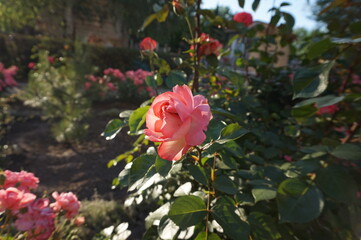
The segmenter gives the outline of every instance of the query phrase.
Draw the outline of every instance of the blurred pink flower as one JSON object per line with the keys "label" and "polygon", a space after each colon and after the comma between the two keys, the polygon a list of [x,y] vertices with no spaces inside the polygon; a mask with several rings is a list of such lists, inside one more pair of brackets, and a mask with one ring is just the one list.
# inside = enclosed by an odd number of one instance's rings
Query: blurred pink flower
{"label": "blurred pink flower", "polygon": [[58,192],[54,192],[52,195],[56,202],[50,205],[56,213],[62,210],[63,210],[67,213],[65,213],[65,217],[69,219],[75,216],[78,212],[80,208],[80,203],[78,200],[76,195],[71,192],[58,194]]}
{"label": "blurred pink flower", "polygon": [[2,71],[3,77],[4,75],[4,80],[6,84],[6,85],[11,86],[16,86],[18,85],[13,76],[16,75],[17,71],[18,71],[18,67],[14,66],[12,66],[7,69],[4,68]]}
{"label": "blurred pink flower", "polygon": [[97,82],[97,78],[93,75],[86,75],[85,78],[93,82]]}
{"label": "blurred pink flower", "polygon": [[251,14],[246,12],[242,12],[235,14],[233,18],[233,21],[240,23],[243,23],[246,27],[250,26],[253,22],[253,18]]}
{"label": "blurred pink flower", "polygon": [[55,214],[49,206],[49,199],[38,199],[28,206],[28,208],[26,212],[22,214],[18,214],[15,222],[15,226],[18,230],[23,231],[27,231],[29,239],[38,240],[45,240],[50,238],[55,229]]}
{"label": "blurred pink flower", "polygon": [[319,108],[316,114],[318,115],[322,115],[329,114],[331,115],[337,112],[340,109],[336,106],[338,105],[333,104],[335,105],[331,105]]}
{"label": "blurred pink flower", "polygon": [[288,155],[284,155],[284,159],[288,162],[292,162],[293,160],[293,158],[292,157]]}
{"label": "blurred pink flower", "polygon": [[108,68],[103,71],[104,75],[111,75],[109,74],[113,73],[114,69],[112,68]]}
{"label": "blurred pink flower", "polygon": [[107,82],[107,88],[108,86],[109,90],[114,91],[116,91],[116,87],[113,83],[109,82]]}
{"label": "blurred pink flower", "polygon": [[85,217],[83,216],[78,216],[80,217],[76,217],[74,220],[74,224],[77,226],[80,226],[84,224],[85,222]]}
{"label": "blurred pink flower", "polygon": [[53,64],[55,62],[55,58],[53,56],[49,56],[48,59],[49,63]]}
{"label": "blurred pink flower", "polygon": [[34,69],[36,67],[36,63],[34,62],[29,62],[28,65],[29,70],[30,69]]}
{"label": "blurred pink flower", "polygon": [[141,41],[139,45],[141,50],[150,51],[154,51],[154,50],[157,46],[157,42],[153,39],[149,37],[144,38],[142,41]]}
{"label": "blurred pink flower", "polygon": [[35,189],[38,187],[39,179],[32,173],[24,171],[18,172],[13,172],[9,170],[5,170],[5,175],[4,188],[15,187],[17,187],[19,190],[28,191],[31,189]]}
{"label": "blurred pink flower", "polygon": [[35,200],[36,196],[35,195],[31,193],[27,193],[14,187],[8,187],[10,188],[0,190],[0,211],[9,210],[15,211],[25,207]]}
{"label": "blurred pink flower", "polygon": [[89,90],[91,88],[92,84],[91,82],[85,82],[84,84],[84,88],[87,90]]}
{"label": "blurred pink flower", "polygon": [[125,77],[123,73],[118,69],[114,69],[113,74],[114,77],[118,78],[122,81],[125,81]]}
{"label": "blurred pink flower", "polygon": [[352,84],[361,85],[361,80],[359,76],[355,74],[353,74],[352,77]]}

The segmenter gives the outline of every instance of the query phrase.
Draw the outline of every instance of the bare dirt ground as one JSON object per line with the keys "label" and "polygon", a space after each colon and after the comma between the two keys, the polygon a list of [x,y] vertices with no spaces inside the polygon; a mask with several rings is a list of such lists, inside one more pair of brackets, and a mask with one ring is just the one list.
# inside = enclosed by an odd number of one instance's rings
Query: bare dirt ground
{"label": "bare dirt ground", "polygon": [[[14,151],[6,157],[5,168],[15,171],[24,170],[32,172],[40,179],[39,192],[46,192],[50,195],[53,191],[64,192],[72,191],[77,194],[80,200],[91,199],[94,194],[98,194],[102,199],[124,199],[126,192],[118,189],[112,190],[111,183],[113,179],[123,167],[124,163],[110,169],[106,166],[109,161],[125,151],[131,149],[131,144],[133,140],[126,133],[127,129],[123,129],[117,137],[110,141],[105,140],[100,134],[104,129],[108,121],[117,117],[118,110],[136,109],[137,105],[129,103],[120,103],[106,103],[94,105],[91,116],[88,121],[90,125],[88,136],[78,144],[69,145],[58,143],[53,139],[50,133],[50,124],[37,116],[20,121],[16,121],[11,127],[10,131],[5,138],[6,144],[16,147]],[[18,112],[30,111],[22,106],[17,106],[14,110]]]}

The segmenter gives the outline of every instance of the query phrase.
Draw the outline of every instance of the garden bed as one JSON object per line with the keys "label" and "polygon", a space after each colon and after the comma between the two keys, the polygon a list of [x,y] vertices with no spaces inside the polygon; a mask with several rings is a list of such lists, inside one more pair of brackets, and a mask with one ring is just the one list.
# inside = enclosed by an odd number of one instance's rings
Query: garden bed
{"label": "garden bed", "polygon": [[[124,199],[126,192],[118,189],[112,190],[111,185],[113,179],[117,175],[124,165],[124,163],[109,169],[107,166],[108,161],[131,148],[132,139],[126,133],[126,128],[114,139],[110,142],[100,135],[109,120],[116,117],[120,110],[127,109],[133,109],[138,106],[132,103],[116,102],[118,103],[99,103],[94,106],[90,115],[89,124],[89,131],[87,137],[74,145],[58,143],[52,138],[50,131],[50,124],[40,118],[33,109],[26,108],[21,105],[14,106],[15,111],[15,115],[34,116],[20,121],[18,120],[13,124],[10,131],[5,138],[5,142],[13,149],[6,159],[4,168],[12,170],[25,170],[33,173],[42,180],[38,190],[40,193],[44,191],[50,194],[54,191],[63,192],[71,191],[77,194],[80,200],[91,199],[95,194],[104,199]],[[16,117],[16,119],[21,119],[23,117]]]}

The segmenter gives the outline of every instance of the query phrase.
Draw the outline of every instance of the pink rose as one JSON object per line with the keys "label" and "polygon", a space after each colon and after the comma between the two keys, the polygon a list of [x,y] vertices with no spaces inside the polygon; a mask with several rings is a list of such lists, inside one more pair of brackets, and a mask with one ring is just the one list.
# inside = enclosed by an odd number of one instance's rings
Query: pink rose
{"label": "pink rose", "polygon": [[49,56],[48,59],[49,63],[53,64],[55,62],[55,58],[53,56]]}
{"label": "pink rose", "polygon": [[187,85],[179,86],[178,85],[173,88],[173,92],[166,92],[156,97],[149,110],[146,115],[146,126],[145,133],[149,138],[149,140],[161,143],[158,149],[158,153],[161,158],[169,160],[179,160],[187,151],[191,146],[195,146],[203,143],[206,138],[204,131],[206,130],[210,120],[213,118],[207,100],[201,95],[193,96],[191,91]]}
{"label": "pink rose", "polygon": [[18,230],[23,231],[27,231],[29,239],[40,240],[45,240],[50,238],[55,229],[55,214],[49,206],[49,199],[38,199],[28,206],[28,208],[26,212],[22,214],[18,214],[15,222],[15,226]]}
{"label": "pink rose", "polygon": [[116,86],[112,83],[111,82],[107,82],[106,84],[109,90],[114,91],[116,90]]}
{"label": "pink rose", "polygon": [[154,51],[154,50],[157,46],[157,42],[153,39],[149,37],[144,38],[141,42],[140,45],[139,44],[141,50],[150,51]]}
{"label": "pink rose", "polygon": [[28,65],[29,70],[30,69],[34,69],[36,67],[36,63],[34,62],[29,62]]}
{"label": "pink rose", "polygon": [[233,21],[240,23],[243,23],[246,27],[250,26],[253,22],[253,18],[251,14],[246,12],[242,12],[235,14],[233,18]]}
{"label": "pink rose", "polygon": [[92,84],[91,82],[85,82],[84,84],[84,88],[87,90],[89,90],[91,88]]}
{"label": "pink rose", "polygon": [[62,210],[66,211],[65,217],[69,219],[75,216],[78,212],[80,208],[80,203],[78,200],[76,195],[71,192],[58,194],[58,192],[54,192],[52,195],[56,202],[50,205],[56,213]]}
{"label": "pink rose", "polygon": [[0,190],[0,211],[9,210],[14,210],[12,211],[18,210],[25,207],[29,204],[34,201],[36,197],[34,194],[25,192],[13,187],[8,187],[10,188]]}
{"label": "pink rose", "polygon": [[292,157],[288,155],[284,155],[284,160],[286,160],[288,162],[292,162],[293,160],[293,158]]}
{"label": "pink rose", "polygon": [[38,187],[39,179],[32,173],[30,173],[25,171],[17,172],[13,172],[9,170],[5,170],[5,177],[4,188],[15,187],[17,187],[19,190],[28,191],[31,189],[35,189]]}
{"label": "pink rose", "polygon": [[104,75],[111,75],[109,74],[113,73],[114,69],[112,68],[108,68],[103,71]]}
{"label": "pink rose", "polygon": [[118,78],[122,81],[125,81],[125,77],[123,73],[118,69],[114,69],[113,74],[114,77]]}

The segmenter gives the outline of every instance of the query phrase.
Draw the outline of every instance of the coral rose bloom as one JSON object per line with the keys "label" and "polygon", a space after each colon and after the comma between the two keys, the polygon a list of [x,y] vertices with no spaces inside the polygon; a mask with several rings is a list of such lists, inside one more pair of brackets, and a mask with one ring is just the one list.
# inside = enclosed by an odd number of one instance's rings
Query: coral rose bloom
{"label": "coral rose bloom", "polygon": [[158,153],[161,158],[169,160],[179,160],[187,151],[191,146],[195,146],[203,143],[206,137],[204,131],[206,130],[210,120],[213,118],[207,101],[203,96],[199,95],[193,96],[191,91],[187,85],[179,86],[178,85],[173,88],[173,92],[166,92],[156,97],[149,110],[146,116],[146,126],[145,133],[149,138],[152,141],[161,143],[158,149]]}
{"label": "coral rose bloom", "polygon": [[52,207],[53,211],[58,212],[62,210],[66,211],[65,217],[68,219],[73,218],[78,212],[80,208],[81,204],[76,195],[71,192],[58,194],[58,192],[54,192],[52,195],[56,202],[49,205]]}
{"label": "coral rose bloom", "polygon": [[9,210],[18,210],[25,207],[29,204],[34,201],[36,197],[34,194],[30,193],[25,193],[25,192],[13,187],[8,187],[10,188],[0,190],[0,211]]}
{"label": "coral rose bloom", "polygon": [[248,27],[249,26],[253,23],[253,19],[252,15],[246,12],[241,12],[236,14],[235,14],[233,18],[234,21],[239,23],[243,23],[244,25]]}
{"label": "coral rose bloom", "polygon": [[139,44],[141,50],[153,51],[157,46],[157,42],[153,39],[149,37],[144,38],[141,42],[140,45]]}

